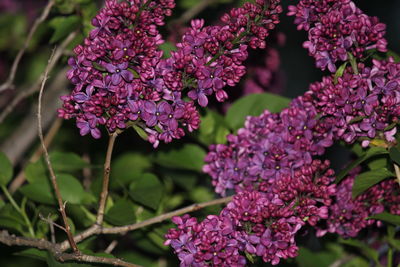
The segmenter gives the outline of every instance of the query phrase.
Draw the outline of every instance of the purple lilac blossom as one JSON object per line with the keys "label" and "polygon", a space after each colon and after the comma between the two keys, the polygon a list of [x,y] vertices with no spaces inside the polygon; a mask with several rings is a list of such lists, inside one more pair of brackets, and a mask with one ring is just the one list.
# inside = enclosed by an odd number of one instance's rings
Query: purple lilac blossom
{"label": "purple lilac blossom", "polygon": [[[177,50],[167,59],[162,58],[163,53],[158,46],[164,42],[157,28],[165,24],[164,20],[166,16],[170,16],[175,4],[174,0],[124,1],[106,0],[105,6],[92,20],[93,29],[83,43],[74,49],[75,57],[70,58],[68,62],[71,68],[66,75],[75,87],[70,95],[61,97],[64,103],[58,115],[68,120],[74,118],[79,122],[80,133],[84,135],[94,131],[96,138],[100,137],[100,126],[104,124],[109,132],[127,128],[133,123],[142,128],[148,135],[147,139],[155,148],[161,140],[168,143],[185,135],[185,129],[190,132],[197,129],[200,123],[196,101],[202,107],[207,106],[209,96],[214,95],[221,102],[227,99],[228,95],[223,88],[227,85],[235,86],[246,72],[242,62],[247,58],[247,48],[264,48],[266,37],[279,21],[278,15],[283,11],[278,0],[258,0],[254,3],[245,3],[243,7],[231,9],[231,12],[222,16],[222,26],[204,26],[204,21],[198,19],[191,21],[191,26],[184,34],[181,42],[177,44]],[[96,123],[88,122],[88,116],[97,118]]]}
{"label": "purple lilac blossom", "polygon": [[328,217],[328,208],[331,204],[331,199],[335,192],[333,170],[329,169],[329,161],[323,162],[316,160],[310,164],[306,165],[291,175],[284,175],[274,180],[261,182],[258,191],[251,189],[238,192],[222,211],[219,215],[208,215],[204,221],[199,223],[196,219],[186,215],[171,219],[178,226],[168,231],[165,244],[172,247],[180,260],[183,267],[196,266],[246,266],[246,259],[243,255],[259,256],[266,262],[276,265],[283,259],[297,257],[298,247],[295,240],[296,233],[306,224],[314,226],[321,220]]}
{"label": "purple lilac blossom", "polygon": [[328,76],[323,78],[321,82],[311,84],[310,89],[305,95],[305,99],[311,103],[320,115],[320,119],[332,123],[334,135],[336,140],[342,140],[348,143],[353,143],[357,140],[361,142],[364,147],[369,145],[374,139],[384,140],[389,145],[395,142],[394,136],[397,131],[397,125],[400,114],[400,64],[395,62],[391,57],[389,60],[373,60],[373,67],[368,67],[363,64],[358,65],[359,74],[354,74],[351,67],[346,68],[342,77],[339,77],[335,83],[335,76]]}
{"label": "purple lilac blossom", "polygon": [[356,168],[350,172],[348,176],[340,182],[337,187],[336,194],[333,200],[333,204],[329,208],[329,217],[323,226],[318,226],[317,236],[322,236],[328,233],[336,233],[344,237],[356,237],[361,230],[369,226],[374,225],[381,226],[383,222],[368,218],[376,214],[382,213],[385,209],[390,211],[393,214],[400,214],[399,205],[400,196],[399,191],[399,184],[393,179],[385,180],[371,187],[366,191],[360,195],[354,198],[352,194],[352,189],[355,179],[360,172],[360,168]]}
{"label": "purple lilac blossom", "polygon": [[332,146],[333,140],[332,132],[329,125],[317,120],[317,110],[300,97],[292,101],[290,107],[285,109],[279,114],[272,114],[266,111],[258,117],[248,117],[245,123],[245,128],[239,129],[237,135],[231,135],[227,136],[228,144],[210,145],[210,151],[205,159],[206,163],[202,170],[212,176],[212,182],[215,187],[216,192],[224,196],[227,190],[254,187],[257,181],[273,180],[282,176],[290,174],[295,170],[311,162],[313,156],[322,155],[326,147]]}
{"label": "purple lilac blossom", "polygon": [[295,16],[294,22],[297,26],[297,30],[304,30],[308,32],[308,39],[303,45],[316,60],[316,67],[325,70],[326,68],[333,73],[337,70],[336,62],[348,61],[350,53],[355,58],[360,59],[366,56],[366,51],[373,49],[382,52],[386,52],[387,41],[384,37],[385,33],[386,25],[379,22],[378,18],[367,16],[350,0],[302,0],[295,6],[289,6],[288,16]]}

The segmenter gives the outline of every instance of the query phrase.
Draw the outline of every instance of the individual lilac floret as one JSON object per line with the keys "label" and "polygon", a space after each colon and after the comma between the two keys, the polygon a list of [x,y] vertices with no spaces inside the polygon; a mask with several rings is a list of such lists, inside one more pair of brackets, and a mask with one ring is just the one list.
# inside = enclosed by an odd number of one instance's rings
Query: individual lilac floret
{"label": "individual lilac floret", "polygon": [[130,82],[132,81],[134,77],[133,73],[128,70],[127,71],[128,66],[128,62],[123,62],[123,63],[115,65],[109,63],[104,65],[108,72],[112,74],[111,76],[111,80],[113,85],[119,85],[122,80],[122,78],[126,82]]}

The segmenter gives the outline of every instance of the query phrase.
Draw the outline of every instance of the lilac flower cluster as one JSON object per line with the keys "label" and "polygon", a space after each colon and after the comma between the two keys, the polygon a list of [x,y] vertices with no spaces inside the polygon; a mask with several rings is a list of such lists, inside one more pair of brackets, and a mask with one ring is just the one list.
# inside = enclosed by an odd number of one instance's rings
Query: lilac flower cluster
{"label": "lilac flower cluster", "polygon": [[310,87],[310,91],[304,95],[315,107],[321,118],[332,124],[335,138],[339,140],[343,140],[347,143],[352,143],[357,140],[361,140],[364,147],[369,145],[372,139],[380,139],[390,143],[396,142],[394,136],[397,131],[398,118],[400,114],[400,64],[393,61],[393,59],[386,60],[373,60],[373,67],[367,67],[362,64],[358,64],[359,74],[354,74],[351,67],[346,68],[344,74],[335,81],[335,76],[324,77],[322,82],[313,83]]}
{"label": "lilac flower cluster", "polygon": [[389,210],[392,214],[400,215],[399,204],[400,199],[399,190],[399,185],[394,179],[385,180],[374,186],[355,198],[352,197],[352,190],[355,179],[361,168],[359,168],[352,171],[337,187],[336,194],[333,200],[333,204],[329,208],[329,219],[325,221],[326,225],[322,227],[318,226],[317,236],[324,236],[327,232],[336,233],[344,237],[355,237],[363,229],[374,224],[380,226],[382,222],[368,218],[374,215],[381,213],[385,210]]}
{"label": "lilac flower cluster", "polygon": [[148,140],[156,147],[160,141],[169,142],[185,135],[185,130],[192,131],[199,127],[199,115],[194,101],[205,107],[208,101],[207,96],[214,93],[219,101],[224,101],[228,96],[222,88],[226,85],[234,86],[246,72],[242,64],[247,57],[247,47],[256,48],[265,48],[265,39],[278,22],[278,14],[282,11],[278,0],[257,0],[254,4],[246,3],[240,8],[236,8],[222,17],[223,25],[204,27],[204,20],[193,20],[190,29],[185,33],[177,51],[173,52],[171,58],[163,59],[159,46],[163,41],[156,27],[164,25],[165,16],[169,16],[175,5],[174,0],[135,0],[125,1],[107,0],[105,6],[92,21],[94,28],[82,45],[78,45],[74,50],[76,56],[69,59],[70,70],[67,75],[75,87],[71,94],[63,97],[63,108],[59,109],[59,116],[68,119],[75,118],[81,135],[91,134],[95,138],[100,138],[101,134],[99,126],[104,124],[109,132],[121,130],[134,125],[143,129],[148,134]]}
{"label": "lilac flower cluster", "polygon": [[[279,0],[267,1],[261,0],[257,0],[255,4],[247,2],[240,8],[235,8],[220,18],[224,25],[218,26],[210,26],[204,27],[204,20],[193,20],[191,24],[192,28],[183,35],[182,42],[177,44],[178,51],[172,53],[172,57],[175,69],[170,76],[174,77],[176,71],[183,73],[187,78],[187,82],[186,86],[189,90],[188,95],[191,99],[197,101],[200,106],[205,107],[208,103],[208,96],[215,93],[216,99],[220,102],[224,101],[229,97],[223,89],[226,85],[233,86],[237,84],[245,73],[245,68],[242,63],[248,56],[247,50],[249,45],[252,49],[261,48],[265,48],[265,39],[279,21],[278,15],[282,12]],[[178,88],[184,86],[184,84],[177,84]]]}
{"label": "lilac flower cluster", "polygon": [[242,255],[259,256],[266,262],[276,265],[283,259],[296,257],[298,249],[295,240],[296,233],[306,224],[315,225],[321,219],[326,219],[328,215],[327,211],[335,190],[333,170],[329,169],[329,161],[324,161],[315,160],[293,173],[280,176],[273,180],[260,182],[259,191],[251,190],[245,190],[237,193],[232,200],[221,212],[219,216],[210,215],[203,221],[198,223],[196,219],[186,215],[182,217],[176,217],[172,220],[177,225],[177,229],[170,229],[166,236],[167,240],[165,244],[171,246],[180,259],[182,267],[191,266],[245,266],[246,260]]}
{"label": "lilac flower cluster", "polygon": [[308,41],[304,42],[303,46],[308,49],[310,55],[316,59],[316,66],[324,71],[327,67],[330,72],[336,72],[336,62],[347,61],[350,55],[355,58],[363,58],[367,50],[375,49],[381,52],[387,52],[387,42],[384,37],[386,25],[379,22],[378,18],[367,16],[350,0],[302,0],[295,6],[289,6],[289,16],[295,16],[295,23],[298,29],[308,31]]}
{"label": "lilac flower cluster", "polygon": [[210,151],[205,159],[207,164],[202,169],[212,177],[212,182],[215,187],[216,192],[224,196],[227,189],[234,189],[238,192],[242,188],[257,187],[260,181],[274,180],[283,175],[290,175],[295,171],[312,162],[312,156],[323,154],[326,147],[332,146],[333,138],[330,125],[318,120],[316,109],[308,102],[303,101],[303,96],[292,101],[290,107],[277,114],[273,114],[268,111],[257,117],[248,117],[244,128],[238,130],[238,135],[227,135],[228,144],[210,145]]}

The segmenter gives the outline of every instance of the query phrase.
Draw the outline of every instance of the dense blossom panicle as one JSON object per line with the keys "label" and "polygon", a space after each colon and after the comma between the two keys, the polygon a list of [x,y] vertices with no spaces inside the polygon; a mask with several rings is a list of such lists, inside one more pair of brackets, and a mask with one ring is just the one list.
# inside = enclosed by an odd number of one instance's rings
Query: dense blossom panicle
{"label": "dense blossom panicle", "polygon": [[352,187],[360,169],[355,169],[337,186],[336,195],[333,200],[333,204],[329,208],[329,216],[324,227],[319,227],[317,234],[318,236],[322,236],[328,232],[332,233],[336,233],[344,237],[355,237],[362,229],[374,224],[381,225],[381,222],[368,218],[374,215],[381,213],[385,210],[387,210],[393,214],[400,214],[399,207],[400,194],[399,185],[395,180],[391,179],[385,180],[370,188],[360,195],[355,198],[352,195]]}
{"label": "dense blossom panicle", "polygon": [[255,187],[259,181],[273,180],[284,175],[292,175],[294,171],[312,162],[312,156],[321,155],[328,146],[332,145],[332,133],[329,125],[318,122],[316,109],[301,97],[293,100],[290,106],[278,114],[272,114],[266,110],[260,117],[248,117],[244,128],[238,130],[238,134],[228,136],[228,145],[210,145],[210,151],[205,160],[207,164],[202,169],[212,177],[216,192],[222,195],[226,195],[226,190],[233,189],[237,190],[241,188]]}
{"label": "dense blossom panicle", "polygon": [[157,28],[163,25],[165,17],[171,15],[171,10],[175,5],[174,0],[141,1],[137,0],[123,1],[107,0],[104,7],[92,21],[93,29],[82,45],[78,45],[74,50],[75,56],[69,59],[68,63],[71,68],[66,75],[75,87],[71,94],[63,97],[63,108],[59,110],[59,116],[68,119],[75,118],[81,135],[90,134],[95,138],[101,138],[100,126],[104,125],[110,133],[134,125],[143,129],[148,136],[148,140],[156,147],[160,141],[169,142],[185,135],[185,130],[192,131],[198,128],[200,123],[198,109],[193,103],[197,103],[202,107],[207,106],[209,97],[214,94],[217,100],[222,102],[229,97],[224,89],[225,85],[234,86],[246,72],[242,62],[248,57],[247,48],[264,48],[266,37],[279,21],[278,14],[283,11],[278,0],[260,1],[253,3],[245,3],[242,7],[233,9],[230,13],[223,15],[221,26],[204,26],[204,21],[199,19],[192,20],[190,27],[184,34],[170,58],[164,60],[163,53],[158,46],[164,42]]}
{"label": "dense blossom panicle", "polygon": [[306,224],[314,226],[322,219],[326,219],[328,215],[328,208],[331,204],[331,199],[335,193],[334,176],[333,170],[329,169],[329,161],[324,161],[315,160],[296,171],[291,175],[283,175],[273,180],[260,182],[258,190],[243,190],[237,193],[222,211],[219,216],[210,215],[203,221],[199,223],[194,219],[186,215],[182,217],[176,217],[172,220],[177,225],[177,229],[171,229],[166,236],[167,240],[165,244],[173,248],[181,261],[181,266],[244,266],[246,261],[243,255],[259,256],[266,262],[276,265],[283,259],[296,257],[298,250],[295,239],[296,233]]}
{"label": "dense blossom panicle", "polygon": [[384,37],[385,33],[386,25],[379,22],[378,18],[368,16],[361,11],[351,0],[302,0],[295,6],[289,6],[289,11],[288,15],[296,17],[294,21],[297,25],[298,31],[302,29],[308,32],[308,39],[303,45],[315,59],[317,67],[324,70],[327,68],[330,72],[336,72],[337,67],[336,62],[340,63],[349,60],[349,55],[360,59],[366,56],[366,51],[374,49],[381,52],[387,52],[387,42]]}
{"label": "dense blossom panicle", "polygon": [[352,143],[357,140],[362,141],[362,146],[368,146],[372,139],[381,139],[392,144],[395,140],[394,136],[397,130],[396,126],[400,113],[400,64],[394,62],[392,58],[388,60],[373,60],[373,67],[367,67],[362,64],[358,65],[359,74],[354,74],[351,67],[346,68],[343,76],[338,78],[336,83],[334,76],[324,77],[322,81],[315,83],[310,86],[310,91],[306,93],[305,98],[312,103],[321,117],[321,120],[325,120],[333,125],[335,139],[342,140],[348,143]]}
{"label": "dense blossom panicle", "polygon": [[233,236],[235,235],[232,223],[228,218],[214,215],[210,215],[203,221],[199,223],[193,218],[188,215],[182,217],[175,217],[171,220],[177,225],[177,229],[170,229],[166,236],[167,240],[164,245],[170,245],[174,250],[181,262],[180,266],[183,267],[227,266],[233,266],[237,267],[246,266],[246,258],[238,252],[241,245]]}

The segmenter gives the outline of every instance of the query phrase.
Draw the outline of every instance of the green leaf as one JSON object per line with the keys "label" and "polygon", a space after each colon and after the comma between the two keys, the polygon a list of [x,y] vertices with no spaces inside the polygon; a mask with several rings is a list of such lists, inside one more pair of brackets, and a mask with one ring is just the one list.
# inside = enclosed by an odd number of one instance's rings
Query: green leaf
{"label": "green leaf", "polygon": [[156,176],[150,173],[145,173],[142,177],[130,184],[129,193],[132,199],[137,202],[155,210],[157,209],[163,196],[164,189],[162,184]]}
{"label": "green leaf", "polygon": [[170,168],[175,169],[181,169],[197,171],[201,171],[206,153],[200,146],[193,144],[185,144],[184,146],[178,149],[172,149],[168,151],[164,152],[161,151],[157,153],[155,160],[159,165]]}
{"label": "green leaf", "polygon": [[190,191],[193,189],[197,182],[197,177],[196,173],[189,171],[179,171],[167,169],[163,169],[162,174],[163,172],[164,177],[172,179],[173,182],[178,185],[184,189],[188,191]]}
{"label": "green leaf", "polygon": [[338,174],[335,182],[338,183],[354,168],[359,165],[363,162],[370,158],[371,158],[377,155],[387,154],[388,152],[385,148],[379,147],[373,147],[368,150],[363,155],[359,157],[345,168],[340,172]]}
{"label": "green leaf", "polygon": [[74,15],[70,16],[64,17],[56,17],[51,20],[50,20],[49,24],[54,30],[54,32],[50,40],[50,43],[54,43],[61,40],[74,30],[74,29],[78,27],[80,20],[78,16]]}
{"label": "green leaf", "polygon": [[373,157],[375,158],[366,161],[367,164],[370,170],[374,170],[378,169],[387,168],[388,164],[388,159],[386,155],[380,155],[382,156]]}
{"label": "green leaf", "polygon": [[78,205],[70,204],[71,205],[67,205],[68,211],[68,215],[75,219],[75,221],[81,225],[86,228],[92,225],[96,220],[96,216],[93,214],[82,205]]}
{"label": "green leaf", "polygon": [[111,175],[110,184],[111,188],[117,188],[129,184],[134,181],[140,178],[143,174],[145,172],[150,169],[152,165],[150,161],[149,157],[143,157],[143,155],[138,153],[125,153],[120,156],[113,161],[111,168]]}
{"label": "green leaf", "polygon": [[142,266],[151,267],[158,267],[160,266],[158,261],[157,261],[150,256],[148,256],[144,253],[136,252],[132,250],[129,251],[127,250],[123,251],[121,251],[118,256],[126,261]]}
{"label": "green leaf", "polygon": [[148,140],[148,134],[143,130],[144,129],[136,125],[133,125],[132,127],[141,138],[146,141]]}
{"label": "green leaf", "polygon": [[55,3],[55,5],[60,13],[65,14],[69,14],[73,12],[75,8],[76,2],[76,0],[56,0]]}
{"label": "green leaf", "polygon": [[377,170],[373,170],[359,174],[355,179],[352,190],[352,194],[353,198],[355,198],[359,195],[361,194],[369,188],[383,180],[394,175],[393,173],[386,169],[379,169]]}
{"label": "green leaf", "polygon": [[12,177],[13,173],[13,168],[11,163],[7,156],[2,152],[0,152],[0,185],[6,186],[8,184]]}
{"label": "green leaf", "polygon": [[21,233],[22,234],[28,233],[28,229],[24,229],[26,224],[23,217],[15,209],[11,204],[5,204],[0,210],[0,224],[1,228],[6,228],[13,229]]}
{"label": "green leaf", "polygon": [[26,257],[39,260],[46,261],[47,256],[47,252],[43,250],[41,250],[34,248],[31,248],[27,249],[14,253],[15,254],[13,255]]}
{"label": "green leaf", "polygon": [[215,140],[217,144],[225,144],[227,142],[226,137],[231,132],[226,128],[222,127],[218,127],[216,134]]}
{"label": "green leaf", "polygon": [[151,240],[145,231],[132,231],[129,236],[134,240],[135,240],[135,246],[139,247],[141,250],[149,253],[141,253],[144,254],[150,254],[157,255],[162,256],[160,255],[165,255],[165,249],[166,248],[162,249],[156,244]]}
{"label": "green leaf", "polygon": [[380,220],[383,221],[396,225],[400,225],[400,216],[391,214],[386,212],[382,212],[384,213],[377,214],[370,217],[372,219]]}
{"label": "green leaf", "polygon": [[[66,201],[72,204],[81,204],[85,196],[85,192],[80,182],[74,177],[68,174],[58,174],[57,177],[57,181],[62,197],[63,201]],[[20,191],[27,197],[35,201],[46,204],[55,204],[56,200],[53,194],[53,189],[48,179],[42,179],[33,182],[20,188]]]}
{"label": "green leaf", "polygon": [[263,111],[267,109],[272,113],[276,112],[280,112],[283,108],[287,107],[290,102],[290,99],[275,94],[267,93],[260,94],[251,94],[241,98],[233,103],[227,112],[226,117],[226,121],[232,130],[236,130],[242,127],[244,123],[247,116],[259,116]]}
{"label": "green leaf", "polygon": [[53,190],[47,179],[43,179],[39,181],[36,181],[27,185],[22,186],[19,190],[23,195],[34,201],[46,204],[56,204],[55,200],[53,196]]}
{"label": "green leaf", "polygon": [[198,0],[180,0],[178,3],[179,7],[183,9],[188,9],[193,8],[197,3],[198,5]]}
{"label": "green leaf", "polygon": [[105,216],[106,221],[114,225],[120,226],[134,223],[136,220],[135,212],[133,204],[129,201],[125,199],[119,199],[119,200],[115,202],[113,206],[109,209]]}
{"label": "green leaf", "polygon": [[305,247],[300,247],[299,251],[299,255],[296,258],[296,263],[297,261],[299,267],[326,267],[330,266],[337,256],[331,251],[322,251],[316,252],[309,249]]}
{"label": "green leaf", "polygon": [[351,124],[362,121],[364,119],[368,117],[365,116],[358,116],[354,118],[347,123],[350,124]]}
{"label": "green leaf", "polygon": [[220,144],[226,143],[226,135],[230,133],[229,128],[223,116],[216,112],[211,110],[207,110],[206,115],[201,117],[201,124],[200,128],[198,132],[198,137],[199,141],[208,146],[208,145],[217,143]]}
{"label": "green leaf", "polygon": [[378,251],[375,250],[370,247],[365,243],[361,241],[354,239],[344,239],[340,238],[339,241],[340,243],[354,247],[355,247],[361,250],[364,255],[371,259],[376,263],[379,264],[379,256]]}
{"label": "green leaf", "polygon": [[398,54],[392,50],[388,50],[387,54],[386,52],[388,58],[389,57],[393,57],[394,61],[396,62],[400,62],[400,58],[399,54]]}
{"label": "green leaf", "polygon": [[169,58],[171,56],[171,52],[177,50],[176,46],[171,42],[167,42],[169,41],[165,42],[158,47],[164,52],[163,54],[163,58]]}
{"label": "green leaf", "polygon": [[198,186],[194,188],[190,191],[190,199],[195,203],[199,203],[209,201],[213,199],[214,199],[214,194],[209,188],[201,186]]}
{"label": "green leaf", "polygon": [[359,74],[358,69],[357,62],[353,54],[349,52],[348,53],[349,61],[353,70],[354,74],[358,75]]}
{"label": "green leaf", "polygon": [[44,180],[48,179],[47,174],[47,170],[44,163],[42,159],[32,163],[29,163],[26,167],[24,171],[26,177],[28,182],[31,183],[32,183],[39,180]]}
{"label": "green leaf", "polygon": [[369,267],[370,265],[370,263],[368,261],[361,257],[355,257],[350,260],[342,265],[342,267]]}
{"label": "green leaf", "polygon": [[56,172],[71,172],[83,169],[85,167],[89,166],[89,164],[81,158],[81,157],[74,153],[68,152],[57,152],[59,151],[50,153],[50,157],[52,164],[53,167]]}
{"label": "green leaf", "polygon": [[391,149],[390,147],[389,153],[390,157],[396,164],[400,165],[400,152],[398,148],[394,147],[392,147]]}
{"label": "green leaf", "polygon": [[334,83],[336,84],[338,82],[338,78],[342,77],[345,69],[346,69],[346,67],[348,63],[349,62],[346,62],[342,64],[337,70],[334,77]]}

